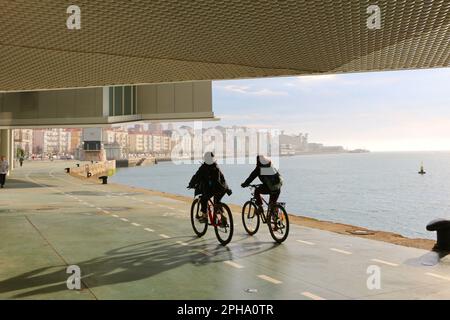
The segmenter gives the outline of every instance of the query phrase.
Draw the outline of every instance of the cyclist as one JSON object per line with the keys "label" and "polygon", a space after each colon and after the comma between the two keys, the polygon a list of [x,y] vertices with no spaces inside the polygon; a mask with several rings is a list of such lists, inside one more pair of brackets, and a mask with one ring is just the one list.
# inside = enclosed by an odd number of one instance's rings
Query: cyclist
{"label": "cyclist", "polygon": [[[204,161],[203,163],[195,174],[191,179],[187,188],[195,188],[195,195],[201,194],[200,202],[201,206],[201,212],[204,214],[199,219],[200,222],[207,222],[207,210],[208,200],[212,197],[214,197],[214,204],[219,203],[225,194],[231,195],[232,191],[228,186],[223,174],[218,166],[213,152],[206,152],[204,155]],[[226,219],[221,220],[226,224]]]}
{"label": "cyclist", "polygon": [[256,167],[251,173],[249,177],[241,185],[241,187],[245,188],[249,186],[252,182],[252,181],[258,177],[262,183],[262,184],[255,188],[255,194],[256,202],[258,213],[263,213],[263,204],[261,196],[263,194],[270,194],[269,205],[276,204],[281,192],[281,188],[283,181],[278,171],[273,167],[272,162],[270,158],[263,155],[258,155],[256,161],[257,159]]}

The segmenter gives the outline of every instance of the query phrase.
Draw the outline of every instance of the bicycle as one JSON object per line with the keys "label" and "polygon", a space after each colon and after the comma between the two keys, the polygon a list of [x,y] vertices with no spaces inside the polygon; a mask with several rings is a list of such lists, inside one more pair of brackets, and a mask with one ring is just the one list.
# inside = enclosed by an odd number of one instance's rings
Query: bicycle
{"label": "bicycle", "polygon": [[220,202],[215,205],[211,199],[208,200],[207,217],[205,221],[201,221],[203,214],[200,209],[201,205],[200,203],[201,195],[195,196],[195,198],[191,206],[191,223],[195,233],[199,238],[205,235],[209,224],[213,226],[215,231],[216,236],[221,245],[226,246],[231,240],[233,235],[234,229],[233,217],[230,208],[224,203]]}
{"label": "bicycle", "polygon": [[287,239],[289,232],[289,220],[288,215],[285,209],[285,203],[281,202],[278,202],[271,206],[263,197],[262,199],[267,209],[265,212],[264,209],[260,212],[256,203],[255,190],[259,185],[248,185],[251,189],[252,198],[244,204],[242,211],[242,219],[244,227],[247,233],[252,236],[259,230],[260,220],[268,225],[269,231],[273,239],[278,243],[282,243]]}

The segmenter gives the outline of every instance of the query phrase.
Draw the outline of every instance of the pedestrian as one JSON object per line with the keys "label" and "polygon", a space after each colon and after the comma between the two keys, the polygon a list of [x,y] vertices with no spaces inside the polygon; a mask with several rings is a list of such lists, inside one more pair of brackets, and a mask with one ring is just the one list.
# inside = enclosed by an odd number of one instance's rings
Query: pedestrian
{"label": "pedestrian", "polygon": [[20,167],[22,167],[23,166],[24,158],[22,155],[19,159]]}
{"label": "pedestrian", "polygon": [[4,188],[4,185],[6,180],[6,176],[8,172],[9,168],[9,164],[5,156],[1,156],[0,159],[0,188]]}

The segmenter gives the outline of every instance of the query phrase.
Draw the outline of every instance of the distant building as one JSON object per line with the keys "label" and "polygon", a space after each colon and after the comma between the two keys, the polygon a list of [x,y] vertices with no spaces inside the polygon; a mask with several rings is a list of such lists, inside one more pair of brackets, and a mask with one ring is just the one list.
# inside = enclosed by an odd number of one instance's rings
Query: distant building
{"label": "distant building", "polygon": [[25,155],[30,155],[33,151],[33,130],[31,129],[18,129],[14,130],[14,138],[15,149],[16,151],[19,147],[20,148],[25,151]]}
{"label": "distant building", "polygon": [[64,129],[58,128],[54,129],[35,129],[33,132],[33,153],[40,154],[48,155],[69,154],[71,150],[71,132]]}

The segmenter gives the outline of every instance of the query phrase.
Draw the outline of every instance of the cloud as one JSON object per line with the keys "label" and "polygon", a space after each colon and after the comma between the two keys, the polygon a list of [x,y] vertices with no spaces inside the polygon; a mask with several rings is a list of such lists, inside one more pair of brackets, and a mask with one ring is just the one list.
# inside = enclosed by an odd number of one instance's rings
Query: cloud
{"label": "cloud", "polygon": [[219,88],[229,92],[257,96],[287,96],[289,92],[281,91],[277,91],[265,88],[259,89],[253,89],[249,86],[235,85],[227,85],[223,86],[216,86]]}

